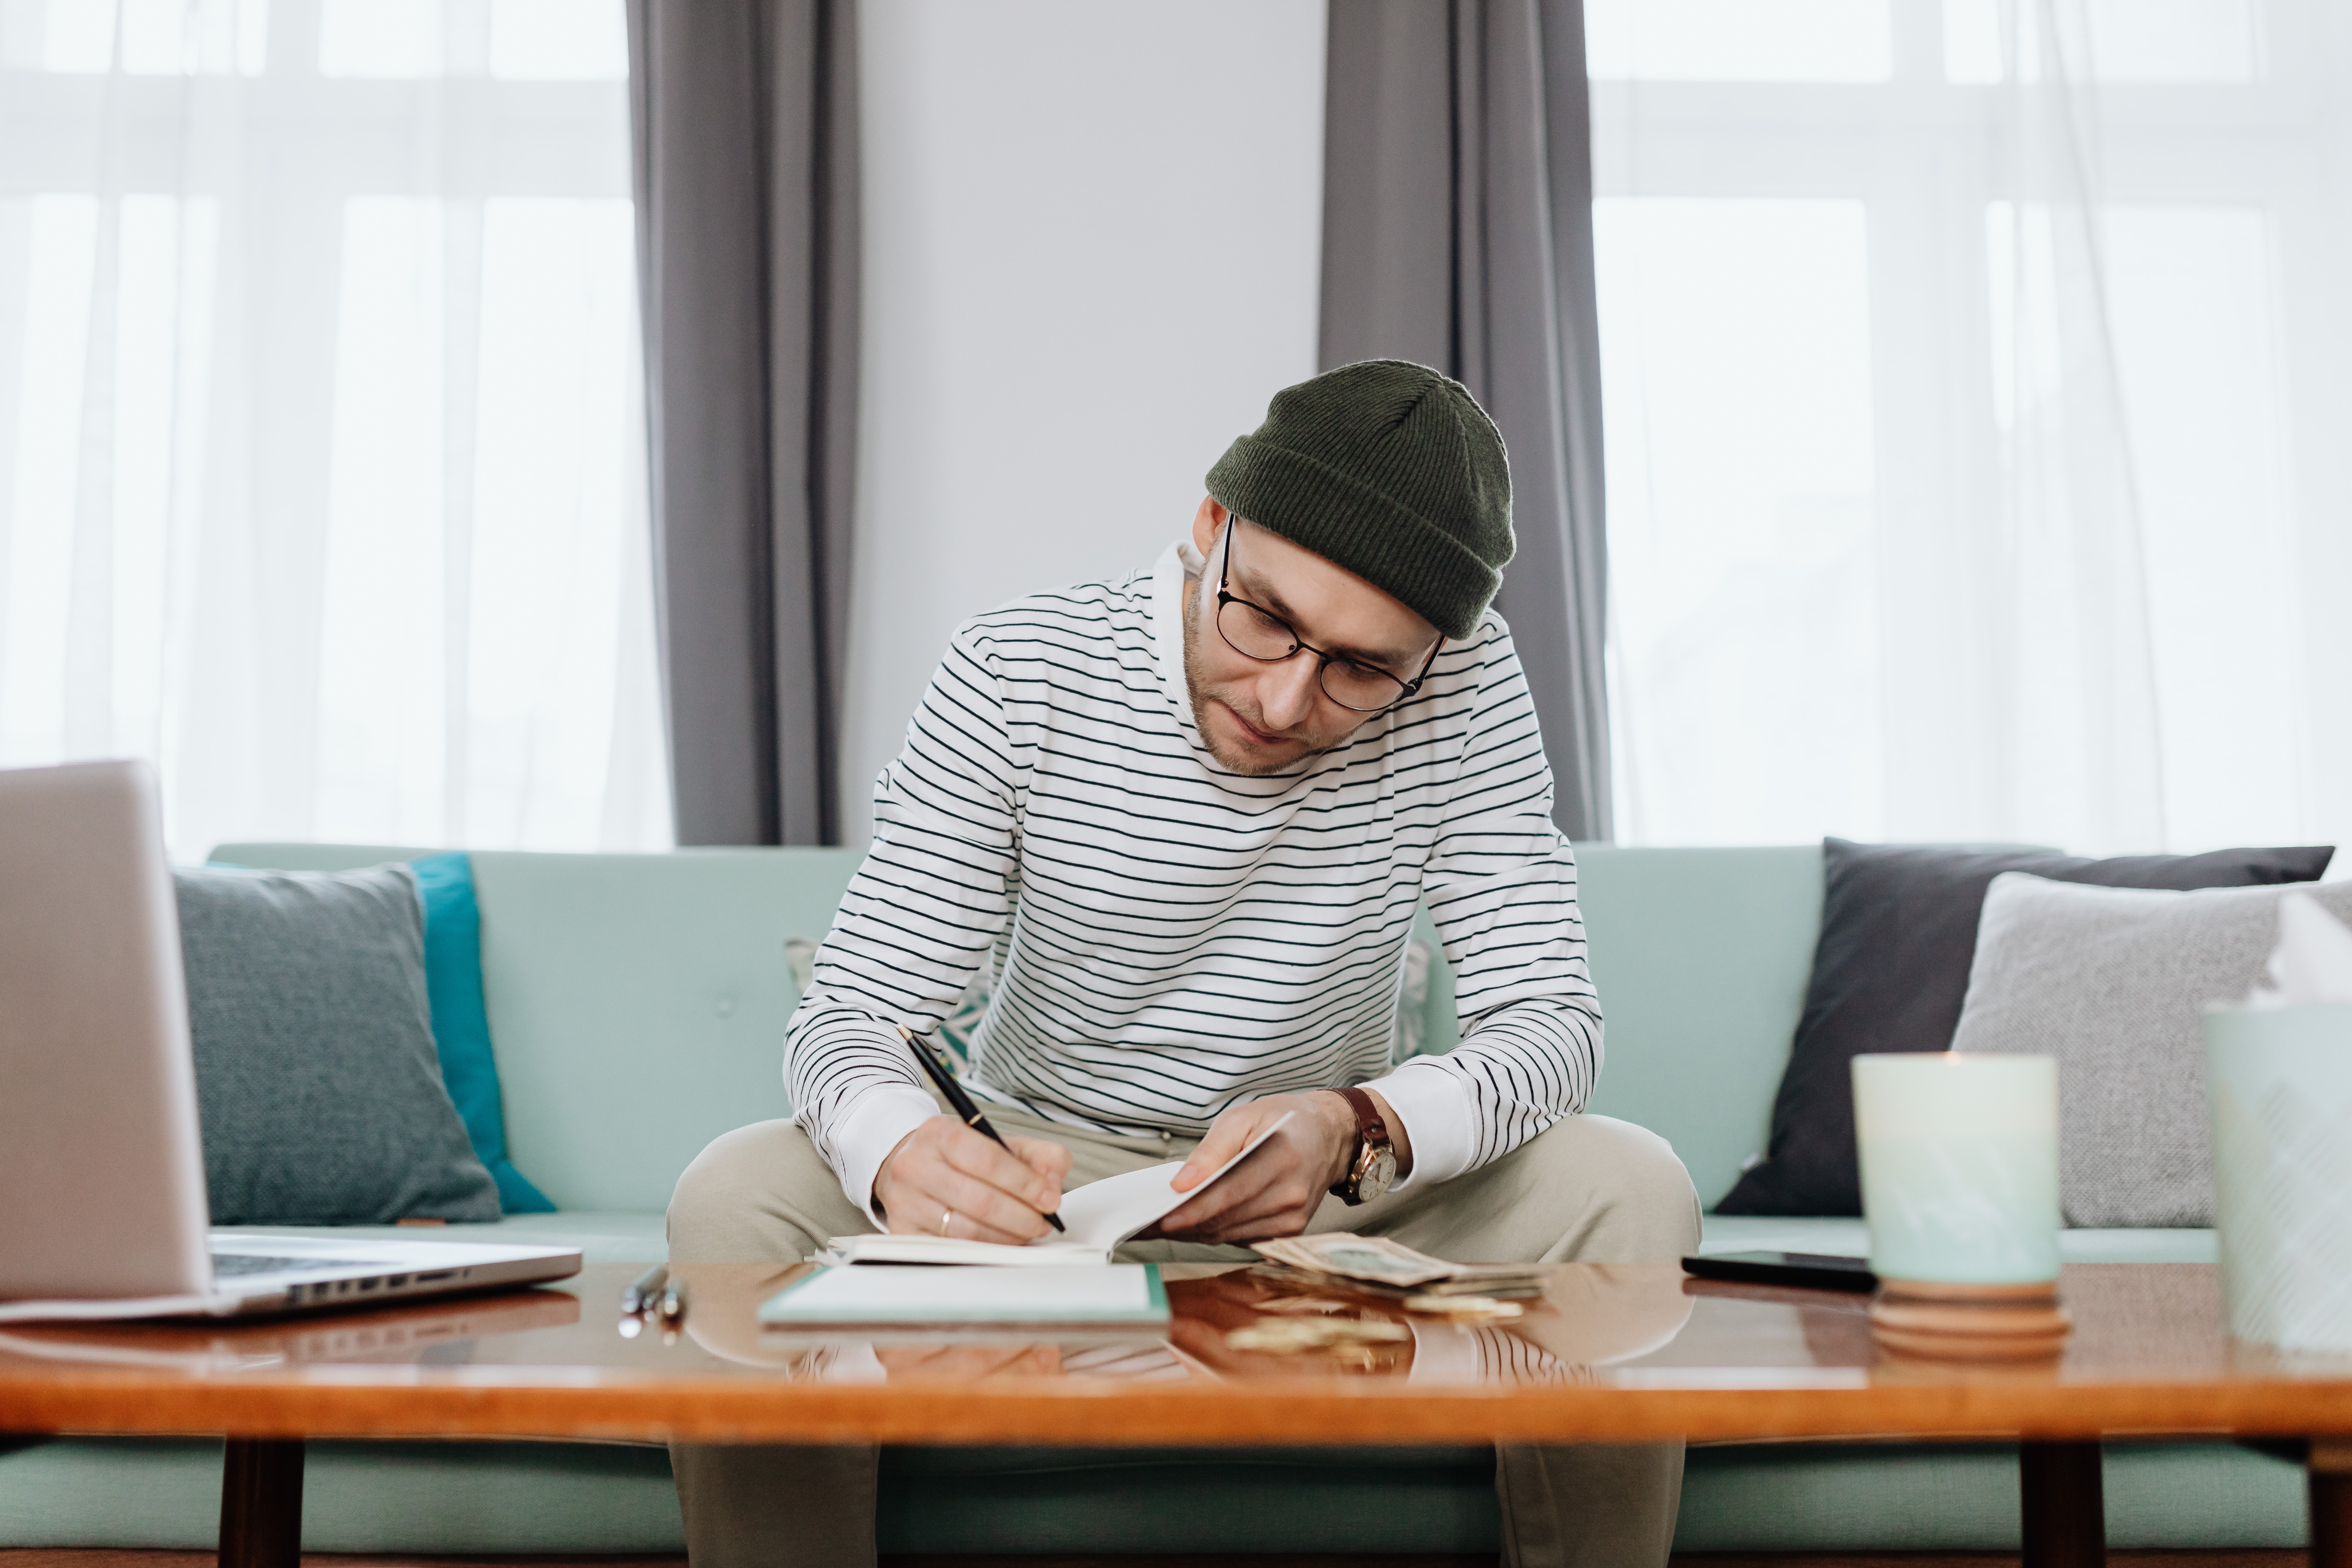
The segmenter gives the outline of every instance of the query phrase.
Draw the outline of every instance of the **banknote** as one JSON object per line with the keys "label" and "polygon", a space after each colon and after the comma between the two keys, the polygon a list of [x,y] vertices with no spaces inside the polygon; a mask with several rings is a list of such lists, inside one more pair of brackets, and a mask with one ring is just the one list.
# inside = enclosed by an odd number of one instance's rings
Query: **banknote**
{"label": "banknote", "polygon": [[1390,1286],[1414,1286],[1454,1278],[1461,1266],[1419,1253],[1385,1238],[1328,1234],[1265,1240],[1251,1244],[1261,1255],[1296,1268]]}
{"label": "banknote", "polygon": [[1465,1266],[1480,1271],[1417,1284],[1399,1285],[1359,1278],[1344,1278],[1320,1269],[1301,1268],[1268,1258],[1254,1270],[1259,1277],[1286,1289],[1305,1290],[1335,1290],[1396,1300],[1466,1297],[1532,1300],[1544,1294],[1542,1271],[1510,1266]]}

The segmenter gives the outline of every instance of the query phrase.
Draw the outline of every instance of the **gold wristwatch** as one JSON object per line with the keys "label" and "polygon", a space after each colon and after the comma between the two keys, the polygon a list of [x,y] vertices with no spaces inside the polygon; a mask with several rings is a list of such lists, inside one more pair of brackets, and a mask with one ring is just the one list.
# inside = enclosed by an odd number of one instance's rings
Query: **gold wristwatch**
{"label": "gold wristwatch", "polygon": [[1348,1087],[1332,1090],[1347,1100],[1358,1119],[1358,1138],[1346,1177],[1328,1190],[1351,1206],[1380,1197],[1395,1184],[1398,1161],[1392,1139],[1374,1100],[1360,1088]]}

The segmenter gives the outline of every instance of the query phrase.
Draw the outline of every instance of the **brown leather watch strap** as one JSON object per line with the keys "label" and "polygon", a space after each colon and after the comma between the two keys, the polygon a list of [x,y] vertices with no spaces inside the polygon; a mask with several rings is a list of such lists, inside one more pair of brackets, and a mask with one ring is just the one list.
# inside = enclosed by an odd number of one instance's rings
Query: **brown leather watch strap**
{"label": "brown leather watch strap", "polygon": [[1352,1205],[1365,1200],[1359,1185],[1365,1170],[1367,1152],[1376,1148],[1387,1148],[1393,1161],[1393,1142],[1376,1103],[1368,1092],[1356,1087],[1341,1087],[1334,1090],[1349,1103],[1358,1121],[1358,1139],[1349,1156],[1347,1174],[1328,1191]]}
{"label": "brown leather watch strap", "polygon": [[1389,1142],[1392,1140],[1376,1103],[1368,1092],[1358,1087],[1341,1087],[1334,1090],[1349,1102],[1357,1118],[1359,1135],[1358,1153],[1365,1144]]}

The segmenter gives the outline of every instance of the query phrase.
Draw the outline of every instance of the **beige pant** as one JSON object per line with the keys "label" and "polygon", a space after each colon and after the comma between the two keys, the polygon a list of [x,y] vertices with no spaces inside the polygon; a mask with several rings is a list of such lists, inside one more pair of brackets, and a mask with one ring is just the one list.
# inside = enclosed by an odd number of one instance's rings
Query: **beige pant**
{"label": "beige pant", "polygon": [[[1675,1260],[1696,1246],[1700,1210],[1686,1172],[1664,1140],[1630,1123],[1588,1115],[1570,1118],[1497,1161],[1444,1183],[1410,1188],[1355,1207],[1327,1198],[1308,1229],[1381,1235],[1442,1257],[1475,1261],[1656,1262]],[[872,1447],[672,1447],[693,1568],[868,1568],[877,1561],[873,1526],[879,1451]],[[1683,1456],[1680,1443],[1638,1447],[1497,1447],[1496,1483],[1510,1568],[1657,1568],[1667,1561],[1678,1507]],[[681,1177],[667,1214],[670,1257],[680,1262],[795,1262],[833,1237],[873,1229],[800,1129],[779,1120],[740,1129],[712,1142]],[[1084,1132],[992,1106],[989,1120],[1005,1134],[1053,1138],[1072,1152],[1071,1186],[1187,1155],[1197,1141],[1171,1135],[1125,1137]],[[1160,1261],[1249,1260],[1243,1249],[1161,1241],[1129,1244],[1120,1257]]]}

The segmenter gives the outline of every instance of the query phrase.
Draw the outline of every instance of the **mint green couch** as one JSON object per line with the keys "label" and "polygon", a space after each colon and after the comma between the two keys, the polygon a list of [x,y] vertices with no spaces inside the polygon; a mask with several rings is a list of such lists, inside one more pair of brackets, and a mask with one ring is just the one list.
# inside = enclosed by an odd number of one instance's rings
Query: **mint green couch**
{"label": "mint green couch", "polygon": [[[702,850],[655,856],[477,855],[486,986],[515,1162],[563,1211],[502,1221],[498,1232],[578,1244],[593,1260],[652,1261],[664,1256],[661,1213],[678,1171],[718,1132],[787,1112],[778,1046],[795,995],[783,942],[821,936],[858,856],[838,850]],[[890,1452],[878,1524],[883,1551],[902,1552],[1486,1552],[1498,1542],[1489,1455],[1475,1449],[1100,1452],[984,1448]],[[1594,1106],[1669,1137],[1710,1203],[1764,1143],[1770,1102],[1800,1007],[1818,925],[1822,870],[1815,848],[1629,849],[1580,849],[1593,970],[1609,1018],[1607,1063]],[[629,1445],[411,1443],[314,1444],[306,1482],[305,1545],[310,1551],[466,1553],[678,1552],[683,1535],[663,1449]],[[1677,1546],[1684,1551],[2016,1550],[2015,1453],[2006,1446],[1790,1444],[1696,1447],[1690,1456]],[[0,1546],[210,1547],[215,1538],[221,1449],[205,1441],[65,1439],[0,1456]],[[2222,1443],[2110,1445],[2105,1469],[2110,1542],[2117,1547],[2294,1547],[2305,1540],[2301,1471]],[[1863,1250],[1858,1221],[1709,1218],[1705,1247]],[[2210,1260],[2205,1232],[2073,1232],[2066,1256],[2080,1260]],[[406,854],[385,847],[234,845],[216,857],[251,865],[335,869]],[[1440,964],[1428,990],[1427,1041],[1453,1041],[1452,994]]]}

